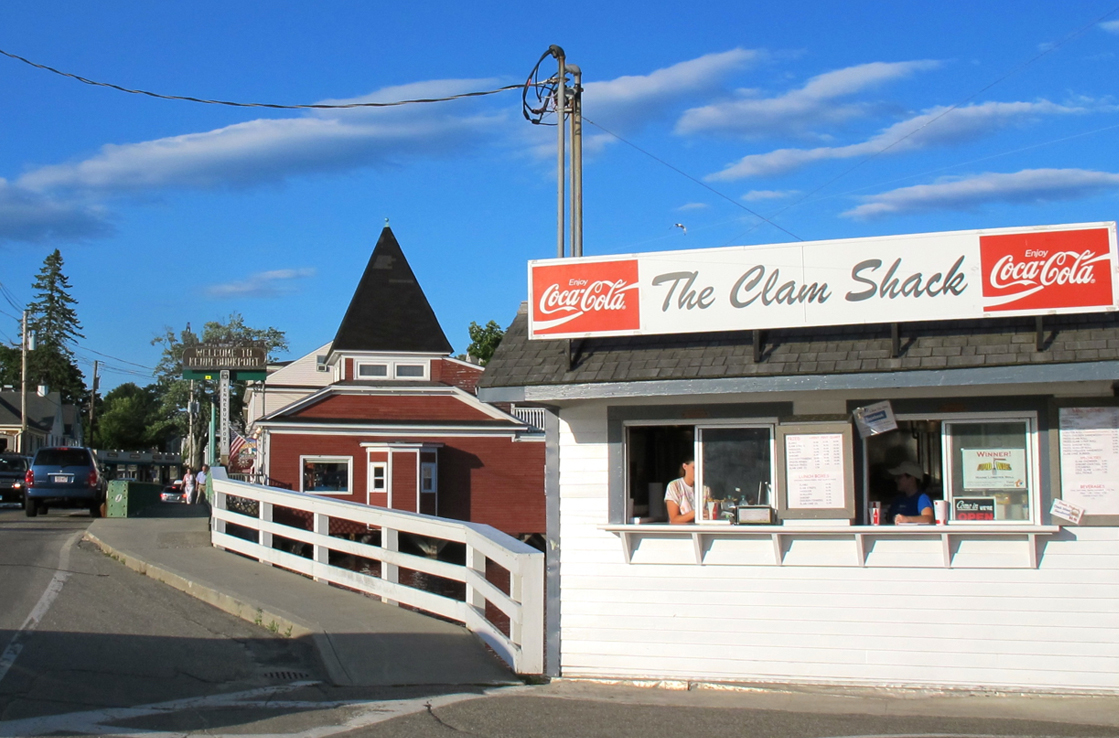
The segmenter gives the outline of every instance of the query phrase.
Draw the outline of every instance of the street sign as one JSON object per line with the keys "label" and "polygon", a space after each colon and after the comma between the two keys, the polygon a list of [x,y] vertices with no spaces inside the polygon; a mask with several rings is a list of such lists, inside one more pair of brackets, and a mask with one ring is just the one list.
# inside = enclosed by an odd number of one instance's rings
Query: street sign
{"label": "street sign", "polygon": [[182,366],[184,370],[198,370],[215,373],[223,369],[265,372],[267,361],[267,351],[263,346],[251,345],[211,345],[203,344],[184,347],[182,357]]}

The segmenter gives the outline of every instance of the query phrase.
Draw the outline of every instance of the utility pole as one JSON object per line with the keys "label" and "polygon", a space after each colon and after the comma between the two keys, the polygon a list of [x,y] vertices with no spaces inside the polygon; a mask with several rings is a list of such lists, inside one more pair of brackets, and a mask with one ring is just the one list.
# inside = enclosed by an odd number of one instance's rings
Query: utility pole
{"label": "utility pole", "polygon": [[195,433],[195,393],[194,380],[190,380],[190,386],[188,402],[188,415],[189,423],[187,464],[193,468],[195,467],[196,444]]}
{"label": "utility pole", "polygon": [[27,455],[27,444],[26,437],[28,425],[27,416],[27,375],[28,351],[34,348],[29,337],[27,326],[27,313],[25,309],[22,313],[21,342],[21,423],[18,448],[20,454]]}
{"label": "utility pole", "polygon": [[95,447],[94,438],[95,407],[98,385],[98,376],[99,360],[94,360],[93,365],[92,388],[89,410],[89,431],[90,435],[89,442],[89,447]]}

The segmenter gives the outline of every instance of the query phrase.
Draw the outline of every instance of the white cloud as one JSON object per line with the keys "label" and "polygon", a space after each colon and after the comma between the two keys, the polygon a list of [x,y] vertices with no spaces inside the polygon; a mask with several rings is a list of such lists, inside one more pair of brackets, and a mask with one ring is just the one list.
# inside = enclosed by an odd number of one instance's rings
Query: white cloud
{"label": "white cloud", "polygon": [[1033,203],[1074,200],[1119,189],[1119,174],[1079,169],[1033,169],[1010,173],[987,173],[961,178],[942,178],[931,184],[901,188],[866,198],[864,204],[843,213],[843,216],[858,219],[869,219],[892,215],[943,210],[974,210],[984,205],[999,203]]}
{"label": "white cloud", "polygon": [[707,177],[708,181],[731,181],[745,178],[781,175],[821,161],[869,156],[881,152],[895,154],[933,146],[953,145],[976,139],[1014,124],[1033,121],[1044,116],[1075,114],[1089,112],[1090,108],[1061,105],[1042,100],[1037,102],[991,102],[951,109],[942,106],[927,110],[918,115],[890,126],[868,140],[851,145],[808,149],[788,148],[746,156],[726,168]]}
{"label": "white cloud", "polygon": [[676,211],[683,212],[695,211],[709,209],[710,205],[706,203],[698,202],[690,202],[676,208]]}
{"label": "white cloud", "polygon": [[806,131],[824,122],[838,122],[864,115],[867,108],[861,103],[842,104],[837,101],[876,86],[938,67],[940,62],[929,60],[891,63],[875,62],[833,71],[813,77],[802,87],[772,98],[758,98],[754,91],[740,91],[739,98],[687,110],[676,124],[676,132],[682,134],[713,132],[753,137],[776,134],[785,135]]}
{"label": "white cloud", "polygon": [[795,195],[800,192],[796,190],[753,190],[742,196],[742,199],[748,201],[758,201],[776,199],[780,199]]}
{"label": "white cloud", "polygon": [[1099,24],[1100,28],[1110,33],[1119,34],[1119,20],[1112,21],[1103,22]]}
{"label": "white cloud", "polygon": [[[259,119],[210,131],[176,136],[132,144],[103,146],[97,154],[83,161],[42,167],[20,177],[19,184],[32,190],[82,190],[103,195],[141,193],[160,188],[194,188],[245,187],[277,182],[292,176],[393,164],[415,156],[450,155],[495,134],[491,119],[477,114],[463,115],[462,106],[449,108],[445,103],[392,108],[322,111],[291,118]],[[385,89],[355,101],[444,96],[486,86],[491,80],[449,80]]]}
{"label": "white cloud", "polygon": [[296,289],[291,281],[313,277],[316,272],[314,268],[272,270],[253,274],[241,281],[212,285],[206,289],[206,295],[216,298],[267,298],[276,297],[292,293]]}
{"label": "white cloud", "polygon": [[16,241],[34,243],[83,240],[106,237],[116,231],[108,221],[106,214],[101,208],[62,200],[25,189],[0,178],[0,241]]}
{"label": "white cloud", "polygon": [[766,57],[765,52],[738,48],[725,52],[709,54],[659,69],[647,75],[629,75],[602,82],[589,82],[584,85],[583,110],[586,116],[607,126],[631,127],[644,122],[662,113],[666,107],[679,103],[682,99],[691,98],[718,89],[722,79],[729,73],[740,70]]}

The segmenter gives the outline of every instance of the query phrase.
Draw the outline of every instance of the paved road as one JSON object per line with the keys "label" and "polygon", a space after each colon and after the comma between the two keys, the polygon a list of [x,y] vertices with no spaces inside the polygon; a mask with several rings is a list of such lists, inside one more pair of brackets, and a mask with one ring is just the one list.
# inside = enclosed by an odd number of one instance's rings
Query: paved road
{"label": "paved road", "polygon": [[825,738],[831,736],[1119,736],[1119,697],[1065,697],[909,694],[867,690],[675,691],[561,681],[542,686],[484,689],[397,686],[369,690],[326,686],[310,645],[236,619],[126,568],[79,540],[90,518],[54,510],[45,518],[26,519],[17,508],[0,507],[0,737],[49,735],[242,736],[253,735],[399,737],[577,738],[584,736],[632,738]]}

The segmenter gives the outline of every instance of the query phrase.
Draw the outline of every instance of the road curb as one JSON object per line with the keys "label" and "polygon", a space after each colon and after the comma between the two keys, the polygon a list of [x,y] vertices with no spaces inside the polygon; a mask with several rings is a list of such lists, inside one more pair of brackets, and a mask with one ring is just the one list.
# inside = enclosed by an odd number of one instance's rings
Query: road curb
{"label": "road curb", "polygon": [[336,686],[353,686],[353,680],[344,668],[335,650],[329,634],[318,628],[300,622],[291,616],[274,609],[270,609],[222,591],[213,586],[192,580],[168,569],[150,563],[132,553],[115,548],[87,530],[82,537],[98,547],[102,552],[135,572],[156,580],[234,616],[287,638],[298,638],[309,637],[330,680]]}

